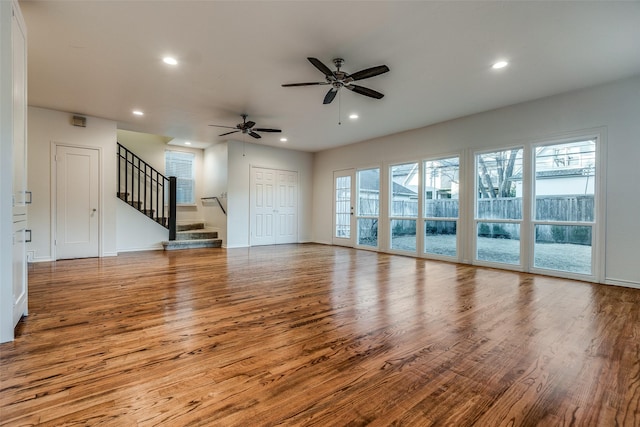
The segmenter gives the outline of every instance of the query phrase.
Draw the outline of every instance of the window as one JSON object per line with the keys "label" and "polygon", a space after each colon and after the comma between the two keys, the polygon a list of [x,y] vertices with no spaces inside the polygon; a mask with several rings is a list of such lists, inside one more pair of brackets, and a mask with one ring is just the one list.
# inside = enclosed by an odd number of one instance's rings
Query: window
{"label": "window", "polygon": [[195,173],[194,169],[195,154],[187,152],[165,151],[165,176],[169,177],[174,176],[177,182],[176,203],[179,205],[191,205],[195,204]]}
{"label": "window", "polygon": [[516,265],[521,265],[520,248],[520,232],[522,220],[522,186],[523,148],[515,148],[507,150],[476,154],[476,210],[475,214],[476,224],[476,260]]}
{"label": "window", "polygon": [[534,236],[534,267],[538,268],[590,275],[592,271],[592,244],[595,216],[596,140],[592,139],[581,141],[541,146],[534,148],[535,161],[534,206],[533,216]]}
{"label": "window", "polygon": [[391,249],[415,252],[417,247],[416,234],[416,226],[418,215],[419,163],[409,163],[390,166],[390,185],[391,189],[390,212]]}
{"label": "window", "polygon": [[459,210],[459,156],[437,160],[428,160],[424,162],[424,254],[430,254],[457,257],[457,234]]}

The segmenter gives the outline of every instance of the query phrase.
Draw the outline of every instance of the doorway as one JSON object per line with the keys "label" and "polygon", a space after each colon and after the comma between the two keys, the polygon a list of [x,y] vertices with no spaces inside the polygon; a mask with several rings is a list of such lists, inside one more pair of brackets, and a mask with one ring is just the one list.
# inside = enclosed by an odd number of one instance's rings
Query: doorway
{"label": "doorway", "polygon": [[99,206],[99,175],[100,153],[98,149],[73,146],[56,145],[54,162],[55,166],[55,241],[55,259],[65,259],[99,257],[99,219],[100,215]]}

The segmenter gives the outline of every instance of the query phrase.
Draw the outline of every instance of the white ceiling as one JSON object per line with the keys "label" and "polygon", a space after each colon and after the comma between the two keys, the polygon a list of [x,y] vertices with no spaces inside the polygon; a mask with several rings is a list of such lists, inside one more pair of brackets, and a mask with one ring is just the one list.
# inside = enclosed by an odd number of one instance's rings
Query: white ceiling
{"label": "white ceiling", "polygon": [[[208,124],[234,126],[241,121],[240,113],[245,113],[261,127],[282,129],[289,142],[281,143],[279,134],[264,134],[259,143],[312,152],[386,135],[504,106],[609,81],[640,73],[640,1],[470,1],[108,1],[20,1],[28,28],[29,105],[117,120],[120,129],[151,133],[208,144],[228,139],[217,135],[226,131]],[[344,71],[351,72],[386,63],[391,72],[358,82],[386,95],[379,101],[345,90],[329,105],[321,104],[328,86],[281,88],[282,83],[322,81],[324,76],[306,60],[308,56],[317,57],[333,70],[332,58],[345,58]],[[500,71],[491,70],[491,63],[504,57],[511,65]],[[172,67],[161,62],[164,55],[176,56],[180,64]],[[346,118],[352,111],[361,115],[357,122]],[[132,116],[132,109],[144,110],[144,117]]]}

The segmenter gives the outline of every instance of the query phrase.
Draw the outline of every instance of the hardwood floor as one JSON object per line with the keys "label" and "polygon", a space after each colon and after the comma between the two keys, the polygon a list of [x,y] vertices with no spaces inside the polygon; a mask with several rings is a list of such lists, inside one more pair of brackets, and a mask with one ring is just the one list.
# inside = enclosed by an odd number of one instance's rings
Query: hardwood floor
{"label": "hardwood floor", "polygon": [[211,249],[123,254],[117,257],[33,264],[30,268],[30,316],[19,325],[16,341],[0,345],[0,425],[214,426],[304,425],[317,426],[349,425],[556,426],[640,426],[640,290],[628,289],[321,245],[305,244],[236,249]]}

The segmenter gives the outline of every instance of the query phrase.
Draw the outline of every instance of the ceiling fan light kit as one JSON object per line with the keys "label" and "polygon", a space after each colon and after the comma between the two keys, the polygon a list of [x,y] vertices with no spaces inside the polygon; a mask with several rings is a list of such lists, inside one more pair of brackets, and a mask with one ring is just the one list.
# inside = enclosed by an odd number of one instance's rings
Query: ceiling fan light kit
{"label": "ceiling fan light kit", "polygon": [[330,85],[331,87],[324,97],[323,104],[330,104],[334,99],[339,90],[343,87],[356,93],[376,99],[380,99],[385,96],[381,93],[369,88],[353,84],[353,82],[373,77],[390,71],[386,64],[365,69],[352,74],[347,73],[341,70],[345,60],[341,58],[335,58],[333,62],[336,68],[334,72],[318,59],[313,57],[307,57],[309,62],[325,75],[325,82],[312,82],[283,84],[282,87],[289,87],[319,85]]}
{"label": "ceiling fan light kit", "polygon": [[221,125],[208,125],[210,126],[230,129],[234,129],[234,130],[218,135],[220,136],[224,136],[235,133],[240,132],[243,134],[248,134],[254,138],[259,139],[262,137],[256,132],[265,132],[278,133],[282,131],[280,129],[262,128],[253,128],[256,124],[255,122],[246,120],[248,116],[247,114],[242,114],[243,122],[238,124],[234,127],[227,126]]}

